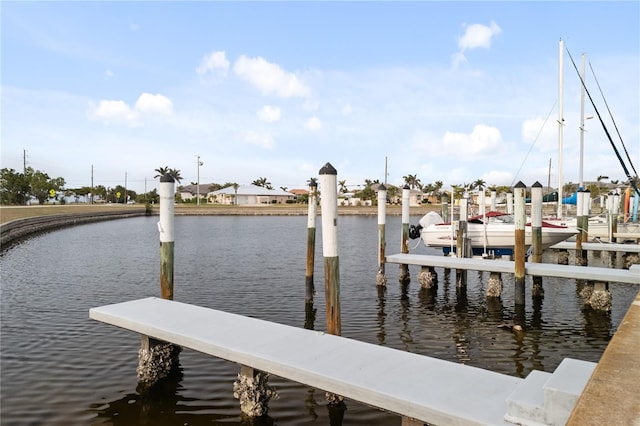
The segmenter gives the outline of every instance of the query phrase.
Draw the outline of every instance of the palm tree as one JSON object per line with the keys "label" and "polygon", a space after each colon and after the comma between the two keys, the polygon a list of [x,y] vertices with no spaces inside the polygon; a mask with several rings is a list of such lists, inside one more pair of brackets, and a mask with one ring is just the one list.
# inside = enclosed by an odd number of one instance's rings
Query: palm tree
{"label": "palm tree", "polygon": [[234,182],[232,185],[234,189],[234,204],[237,205],[237,193],[239,186],[240,185]]}
{"label": "palm tree", "polygon": [[348,190],[346,184],[346,180],[340,180],[339,182],[338,180],[339,189],[340,193],[344,193],[348,192]]}
{"label": "palm tree", "polygon": [[307,182],[308,186],[317,186],[318,181],[317,183],[318,178],[314,177],[310,177]]}
{"label": "palm tree", "polygon": [[477,179],[472,185],[472,190],[473,188],[477,189],[484,188],[486,184],[486,182],[485,181],[481,179]]}
{"label": "palm tree", "polygon": [[270,182],[269,183],[266,177],[262,177],[258,179],[257,179],[252,182],[252,186],[253,185],[266,188],[267,189],[273,189]]}
{"label": "palm tree", "polygon": [[416,187],[421,188],[422,186],[419,178],[417,178],[417,175],[413,175],[409,174],[405,176],[403,176],[404,181],[405,179],[405,184],[409,186],[411,189],[415,189]]}
{"label": "palm tree", "polygon": [[170,169],[166,166],[164,167],[160,167],[154,170],[154,171],[158,173],[154,176],[154,178],[158,178],[162,177],[168,173]]}
{"label": "palm tree", "polygon": [[172,177],[176,183],[180,183],[182,179],[182,177],[180,173],[180,170],[170,168],[166,166],[164,167],[160,167],[154,170],[157,174],[153,177],[156,178],[160,178],[166,175],[168,175]]}
{"label": "palm tree", "polygon": [[170,168],[167,173],[173,178],[175,182],[180,183],[182,179],[182,177],[180,173],[180,170],[176,169]]}

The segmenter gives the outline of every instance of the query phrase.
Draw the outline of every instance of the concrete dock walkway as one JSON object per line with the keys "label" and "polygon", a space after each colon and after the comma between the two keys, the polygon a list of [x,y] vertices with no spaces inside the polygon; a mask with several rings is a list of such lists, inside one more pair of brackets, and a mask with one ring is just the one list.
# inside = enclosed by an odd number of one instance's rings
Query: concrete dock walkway
{"label": "concrete dock walkway", "polygon": [[568,426],[603,425],[640,425],[640,291],[626,314],[598,363],[592,375],[567,422]]}

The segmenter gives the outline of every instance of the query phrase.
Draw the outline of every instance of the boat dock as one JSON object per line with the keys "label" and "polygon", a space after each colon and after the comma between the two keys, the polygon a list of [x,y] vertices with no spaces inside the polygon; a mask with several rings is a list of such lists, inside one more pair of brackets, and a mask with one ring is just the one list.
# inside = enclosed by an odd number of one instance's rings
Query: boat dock
{"label": "boat dock", "polygon": [[[631,284],[640,284],[640,265],[632,265],[629,270],[596,267],[525,262],[525,274],[537,276],[545,276],[580,279],[607,282],[617,282]],[[475,270],[502,273],[514,273],[515,262],[506,260],[474,258],[460,258],[443,256],[401,253],[387,256],[386,262],[391,263],[445,268],[450,269]]]}
{"label": "boat dock", "polygon": [[[426,422],[430,424],[463,425],[564,424],[595,367],[595,363],[565,358],[553,373],[534,371],[523,379],[474,367],[316,331],[289,326],[174,301],[151,297],[91,309],[88,314],[92,319],[140,333],[144,342],[153,338],[241,364],[240,376],[254,378],[254,369],[316,388],[400,415],[404,426],[417,426]],[[251,395],[259,394],[261,389],[251,389]],[[262,380],[248,380],[253,384]]]}

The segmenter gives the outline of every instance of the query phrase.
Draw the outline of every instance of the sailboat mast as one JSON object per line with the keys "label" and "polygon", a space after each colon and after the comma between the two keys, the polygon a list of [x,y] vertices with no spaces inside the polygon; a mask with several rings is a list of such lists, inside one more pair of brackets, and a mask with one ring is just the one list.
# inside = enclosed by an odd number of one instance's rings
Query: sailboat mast
{"label": "sailboat mast", "polygon": [[560,39],[559,46],[559,75],[558,79],[559,83],[558,89],[559,89],[558,101],[559,99],[558,117],[558,194],[557,217],[560,218],[563,216],[562,211],[563,187],[563,174],[562,170],[563,158],[563,127],[564,123],[563,112],[563,57],[564,43],[562,39]]}
{"label": "sailboat mast", "polygon": [[[584,150],[584,145],[585,119],[584,115],[585,105],[585,87],[581,83],[581,105],[580,128],[580,151],[579,174],[579,187],[584,189],[583,172]],[[582,53],[582,62],[581,75],[582,81],[585,81],[585,53]]]}

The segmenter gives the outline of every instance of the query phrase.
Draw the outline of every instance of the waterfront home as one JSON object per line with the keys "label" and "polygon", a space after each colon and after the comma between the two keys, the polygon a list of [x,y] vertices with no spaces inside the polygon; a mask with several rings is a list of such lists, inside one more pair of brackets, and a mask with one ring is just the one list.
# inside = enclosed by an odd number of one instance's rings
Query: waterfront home
{"label": "waterfront home", "polygon": [[216,191],[208,192],[206,197],[207,203],[216,204],[243,205],[280,204],[295,202],[296,195],[290,192],[279,189],[269,189],[253,185],[238,185],[237,187],[231,186]]}

